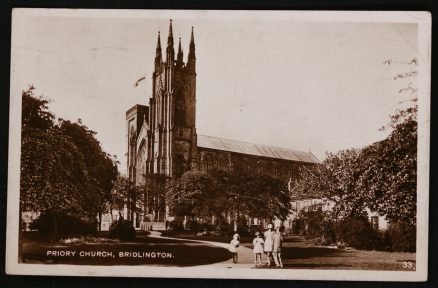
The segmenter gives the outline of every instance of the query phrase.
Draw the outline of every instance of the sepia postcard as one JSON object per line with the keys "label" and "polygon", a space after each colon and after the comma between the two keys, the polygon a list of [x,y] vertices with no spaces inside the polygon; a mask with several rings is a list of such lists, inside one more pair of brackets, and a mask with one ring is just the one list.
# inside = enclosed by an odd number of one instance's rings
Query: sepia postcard
{"label": "sepia postcard", "polygon": [[380,281],[427,281],[428,244],[431,32],[431,14],[426,12],[135,10],[36,9],[15,8],[12,16],[11,69],[6,273],[17,275],[121,276],[132,277]]}

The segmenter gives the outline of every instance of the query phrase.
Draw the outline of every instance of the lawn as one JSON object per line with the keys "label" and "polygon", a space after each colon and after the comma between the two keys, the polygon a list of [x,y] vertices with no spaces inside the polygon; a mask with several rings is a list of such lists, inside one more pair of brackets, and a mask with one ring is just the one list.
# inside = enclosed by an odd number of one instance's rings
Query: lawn
{"label": "lawn", "polygon": [[[115,243],[85,243],[67,244],[34,235],[29,235],[25,237],[23,248],[24,263],[76,264],[81,265],[138,265],[171,266],[191,266],[218,263],[228,260],[232,257],[227,250],[204,243],[199,243],[185,240],[202,240],[226,243],[230,242],[230,237],[221,235],[198,236],[189,233],[166,235],[170,237],[180,237],[180,239],[168,239],[147,237],[147,233],[140,232],[134,241]],[[326,269],[359,270],[384,270],[415,271],[416,253],[402,253],[375,251],[366,251],[350,249],[339,249],[328,247],[318,247],[301,237],[288,237],[284,243],[282,255],[284,268],[295,269]],[[241,254],[240,259],[247,259],[246,262],[252,266],[252,237],[241,237],[241,246],[251,249],[240,249],[241,253],[247,253],[247,257]],[[268,267],[260,266],[261,270]],[[263,260],[267,259],[263,255]]]}
{"label": "lawn", "polygon": [[[376,251],[369,251],[350,249],[338,249],[331,247],[324,247],[314,246],[311,242],[300,236],[287,237],[284,242],[282,256],[284,264],[284,268],[299,269],[318,269],[379,270],[415,271],[416,253],[407,253]],[[192,233],[175,234],[171,237],[176,237],[186,239],[211,241],[227,243],[231,240],[231,236],[216,235],[202,236],[197,236]],[[241,245],[252,249],[252,237],[241,237]],[[264,255],[263,259],[266,259]]]}
{"label": "lawn", "polygon": [[[176,233],[171,231],[163,231],[161,235],[165,236],[184,239],[199,240],[218,242],[224,243],[228,243],[232,240],[233,234],[227,235],[218,235],[214,234],[206,235],[196,235],[196,233],[188,231]],[[254,237],[252,236],[241,236],[240,238],[240,242],[243,243],[252,243]]]}
{"label": "lawn", "polygon": [[206,244],[192,242],[181,240],[160,239],[150,238],[140,234],[134,241],[114,243],[84,243],[66,244],[58,241],[54,241],[44,237],[36,237],[33,235],[25,238],[23,244],[23,263],[67,264],[84,265],[152,265],[177,266],[188,266],[201,265],[221,262],[230,259],[231,255],[226,249],[216,247]]}
{"label": "lawn", "polygon": [[[369,251],[349,249],[340,249],[314,246],[309,242],[303,239],[296,239],[295,241],[287,242],[283,244],[283,256],[285,268],[306,269],[311,269],[315,268],[319,269],[376,270],[382,270],[415,271],[415,265],[416,253],[404,253],[380,251]],[[406,267],[407,268],[403,268],[404,262]]]}

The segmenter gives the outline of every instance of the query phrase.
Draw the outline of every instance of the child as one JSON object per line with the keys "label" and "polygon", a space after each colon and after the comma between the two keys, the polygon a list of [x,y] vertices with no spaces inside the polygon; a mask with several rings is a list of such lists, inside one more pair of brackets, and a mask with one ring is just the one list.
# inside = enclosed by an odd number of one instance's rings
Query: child
{"label": "child", "polygon": [[273,240],[274,242],[274,232],[272,231],[273,225],[271,224],[269,224],[267,228],[268,228],[266,232],[264,234],[265,239],[264,246],[264,252],[266,253],[267,259],[267,265],[270,266],[271,266],[271,257],[273,257],[272,253],[273,251],[274,245]]}
{"label": "child", "polygon": [[281,249],[282,247],[283,237],[280,231],[280,227],[277,227],[274,235],[273,248],[273,256],[277,267],[283,267],[283,265],[281,257]]}
{"label": "child", "polygon": [[256,231],[255,236],[256,236],[253,241],[253,246],[254,246],[253,250],[255,263],[256,266],[262,264],[262,260],[261,256],[263,252],[263,246],[264,242],[263,238],[260,237],[260,233]]}
{"label": "child", "polygon": [[233,236],[233,238],[230,243],[229,251],[232,253],[233,259],[233,263],[237,263],[238,256],[237,251],[240,243],[238,239],[240,235],[236,234]]}

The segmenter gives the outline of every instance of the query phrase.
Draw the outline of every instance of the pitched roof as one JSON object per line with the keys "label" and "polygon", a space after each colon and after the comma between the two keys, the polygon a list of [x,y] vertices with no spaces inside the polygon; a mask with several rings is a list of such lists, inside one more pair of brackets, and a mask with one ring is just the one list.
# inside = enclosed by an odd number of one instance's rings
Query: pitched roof
{"label": "pitched roof", "polygon": [[321,163],[312,153],[283,148],[237,141],[216,137],[201,135],[197,135],[197,141],[198,147],[219,150],[250,155],[280,159],[292,161],[302,162],[309,163]]}

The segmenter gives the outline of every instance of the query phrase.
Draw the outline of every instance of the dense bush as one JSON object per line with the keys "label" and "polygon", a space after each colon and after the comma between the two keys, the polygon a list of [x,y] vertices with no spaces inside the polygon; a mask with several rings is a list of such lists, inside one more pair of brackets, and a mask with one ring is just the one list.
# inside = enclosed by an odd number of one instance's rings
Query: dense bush
{"label": "dense bush", "polygon": [[95,234],[97,230],[96,223],[85,222],[82,220],[73,216],[61,214],[55,214],[51,212],[47,212],[42,214],[30,224],[30,230],[38,230],[38,231],[49,235],[53,235],[61,237],[76,236],[90,235]]}
{"label": "dense bush", "polygon": [[253,225],[248,229],[249,235],[247,236],[251,236],[254,237],[256,232],[257,232],[261,233],[262,231],[262,230],[260,226],[261,225]]}
{"label": "dense bush", "polygon": [[176,220],[172,220],[174,221],[170,221],[169,226],[169,230],[176,232],[180,232],[184,230],[184,227],[182,221]]}
{"label": "dense bush", "polygon": [[185,230],[188,230],[194,232],[198,232],[200,227],[199,228],[199,224],[196,221],[192,220],[188,220],[186,223]]}
{"label": "dense bush", "polygon": [[401,221],[396,221],[389,224],[387,231],[385,233],[390,242],[390,250],[395,251],[412,252],[416,252],[416,226],[413,224]]}
{"label": "dense bush", "polygon": [[301,235],[305,234],[305,226],[304,219],[294,219],[292,223],[292,230],[293,234],[297,235]]}
{"label": "dense bush", "polygon": [[314,211],[309,211],[301,213],[301,217],[305,218],[306,222],[302,219],[296,219],[299,221],[294,221],[292,227],[294,234],[306,235],[306,237],[311,239],[315,239],[315,243],[322,245],[328,245],[336,243],[337,239],[337,235],[336,226],[334,222],[327,213],[320,210]]}
{"label": "dense bush", "polygon": [[319,237],[323,232],[321,228],[321,224],[322,224],[324,219],[324,215],[322,211],[318,210],[319,211],[310,211],[302,213],[305,218],[307,218],[307,228],[305,232],[307,236],[312,237]]}
{"label": "dense bush", "polygon": [[198,225],[198,230],[201,231],[207,231],[212,232],[210,231],[215,231],[216,227],[217,226],[207,223],[202,223]]}
{"label": "dense bush", "polygon": [[322,245],[329,245],[337,242],[337,235],[335,222],[331,219],[327,217],[325,217],[322,222],[320,226],[321,228],[321,241]]}
{"label": "dense bush", "polygon": [[372,250],[370,249],[381,250],[391,250],[390,238],[387,233],[376,231],[372,227],[366,215],[346,218],[339,222],[334,222],[330,215],[320,211],[312,211],[304,212],[301,216],[306,218],[306,223],[307,229],[305,229],[304,224],[297,221],[295,224],[295,230],[304,234],[316,244],[319,245],[324,245],[337,244],[343,247],[346,245],[359,249]]}
{"label": "dense bush", "polygon": [[344,219],[343,221],[339,223],[338,234],[338,238],[344,242],[349,246],[359,249],[363,249],[367,250],[374,249],[378,246],[379,238],[376,230],[372,228],[371,224],[366,216],[357,216]]}
{"label": "dense bush", "polygon": [[133,226],[133,222],[131,221],[121,219],[112,223],[109,230],[110,237],[119,239],[120,240],[131,240],[135,239],[136,235],[136,232]]}
{"label": "dense bush", "polygon": [[233,233],[233,225],[229,224],[225,222],[223,223],[222,223],[218,226],[216,226],[215,231],[222,235],[231,235],[229,234]]}
{"label": "dense bush", "polygon": [[350,217],[336,223],[327,215],[320,211],[305,212],[300,216],[306,219],[297,219],[293,224],[294,234],[304,234],[317,245],[327,245],[336,243],[342,246],[346,245],[357,249],[390,251],[405,252],[415,252],[416,246],[416,225],[401,221],[392,222],[386,231],[378,231],[373,228],[366,215],[361,216]]}

